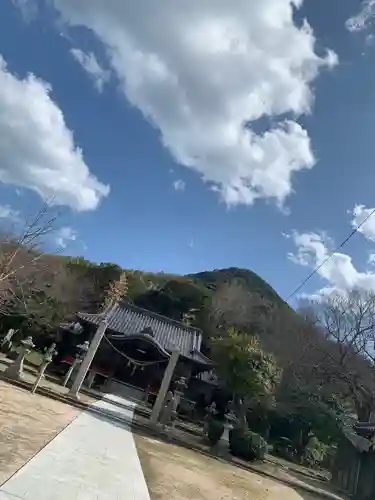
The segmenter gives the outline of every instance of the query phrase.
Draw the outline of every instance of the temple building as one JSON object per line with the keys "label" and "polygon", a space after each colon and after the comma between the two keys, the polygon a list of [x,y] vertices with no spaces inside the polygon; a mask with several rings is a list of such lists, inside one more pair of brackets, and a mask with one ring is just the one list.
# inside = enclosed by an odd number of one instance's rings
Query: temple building
{"label": "temple building", "polygon": [[60,361],[68,364],[72,362],[76,346],[87,340],[91,340],[98,326],[104,319],[107,323],[107,328],[103,339],[92,363],[89,374],[91,385],[96,377],[96,383],[103,384],[106,380],[112,380],[155,393],[159,388],[167,365],[172,352],[177,349],[180,355],[175,371],[174,379],[184,377],[191,386],[202,384],[202,380],[207,379],[207,375],[213,367],[213,363],[201,352],[202,344],[202,332],[198,329],[136,306],[126,301],[122,301],[106,312],[97,314],[77,313],[77,322],[73,325],[62,329],[61,354]]}
{"label": "temple building", "polygon": [[357,500],[373,500],[375,496],[375,423],[371,422],[358,422],[353,426],[345,427],[343,431],[343,435],[338,445],[334,464],[332,470],[332,482],[335,486],[348,493]]}

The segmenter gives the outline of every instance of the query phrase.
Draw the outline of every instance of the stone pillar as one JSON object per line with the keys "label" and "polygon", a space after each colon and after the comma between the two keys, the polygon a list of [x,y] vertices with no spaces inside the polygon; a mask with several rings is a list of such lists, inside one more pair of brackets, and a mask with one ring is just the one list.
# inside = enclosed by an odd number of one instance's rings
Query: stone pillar
{"label": "stone pillar", "polygon": [[78,399],[78,394],[94,357],[106,330],[107,326],[107,321],[101,321],[97,329],[86,355],[81,364],[76,377],[68,394],[69,397],[76,399]]}
{"label": "stone pillar", "polygon": [[162,409],[175,369],[180,355],[178,350],[174,350],[169,360],[169,362],[166,368],[160,389],[152,410],[152,413],[150,418],[150,422],[152,425],[156,425],[158,421],[160,413]]}
{"label": "stone pillar", "polygon": [[5,370],[4,375],[9,378],[16,380],[23,380],[23,366],[24,360],[27,354],[35,347],[32,340],[31,335],[24,340],[21,341],[21,346],[20,351],[16,360],[13,364],[9,365],[9,367]]}

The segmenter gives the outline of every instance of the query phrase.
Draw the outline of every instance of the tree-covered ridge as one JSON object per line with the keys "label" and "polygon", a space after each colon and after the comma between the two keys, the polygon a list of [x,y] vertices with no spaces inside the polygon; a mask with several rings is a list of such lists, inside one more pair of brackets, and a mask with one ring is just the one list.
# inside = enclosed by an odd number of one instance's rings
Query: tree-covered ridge
{"label": "tree-covered ridge", "polygon": [[123,269],[116,264],[110,263],[95,264],[81,257],[75,258],[67,257],[68,266],[80,275],[90,276],[93,282],[97,299],[92,302],[92,309],[99,307],[106,292],[112,281],[118,279],[122,273],[126,272],[128,287],[128,298],[139,305],[178,320],[182,320],[184,315],[191,309],[197,309],[202,310],[210,297],[223,286],[235,282],[246,291],[258,296],[271,305],[278,306],[287,306],[274,289],[258,275],[250,270],[233,267],[225,269],[219,269],[184,275],[179,275],[160,272],[156,273],[131,269]]}

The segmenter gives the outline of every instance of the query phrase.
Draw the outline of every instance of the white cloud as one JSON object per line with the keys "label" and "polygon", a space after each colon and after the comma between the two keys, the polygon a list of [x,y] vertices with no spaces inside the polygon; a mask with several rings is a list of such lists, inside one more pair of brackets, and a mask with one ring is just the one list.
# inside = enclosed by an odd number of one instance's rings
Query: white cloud
{"label": "white cloud", "polygon": [[37,14],[37,6],[34,2],[30,2],[30,0],[11,0],[14,6],[16,7],[20,10],[23,17],[26,22],[31,21]]}
{"label": "white cloud", "polygon": [[[367,208],[363,205],[356,205],[353,211],[353,218],[351,224],[354,229],[358,228],[358,232],[362,233],[368,240],[375,242],[375,212],[374,214],[375,208]],[[368,217],[365,223],[359,228],[358,227]]]}
{"label": "white cloud", "polygon": [[91,52],[87,54],[81,50],[73,47],[70,51],[75,60],[78,62],[87,73],[93,81],[97,90],[100,92],[102,92],[104,85],[109,81],[111,76],[110,71],[104,69],[99,63],[94,53]]}
{"label": "white cloud", "polygon": [[59,247],[65,249],[68,245],[68,244],[77,240],[77,233],[75,230],[68,226],[60,228],[57,232],[56,237],[56,242],[58,246]]}
{"label": "white cloud", "polygon": [[326,281],[327,285],[319,290],[309,298],[316,298],[333,293],[343,294],[348,291],[354,289],[359,289],[369,291],[375,291],[375,273],[368,269],[363,272],[358,271],[354,265],[352,259],[349,255],[343,253],[337,252],[326,262],[325,262],[334,247],[332,241],[326,235],[312,232],[308,233],[301,233],[295,232],[291,235],[293,242],[297,248],[297,252],[288,254],[288,258],[297,264],[305,266],[314,269],[322,265],[316,274]]}
{"label": "white cloud", "polygon": [[184,181],[180,179],[173,182],[173,186],[176,191],[184,191],[186,186],[185,182]]}
{"label": "white cloud", "polygon": [[[332,67],[338,60],[332,51],[321,57],[316,54],[314,33],[306,21],[299,28],[293,22],[293,8],[300,8],[303,0],[214,0],[179,2],[168,0],[153,2],[146,0],[85,0],[51,0],[68,25],[88,27],[104,43],[110,63],[118,77],[125,95],[161,133],[162,142],[179,163],[196,171],[230,204],[250,204],[259,198],[271,198],[281,205],[292,192],[293,175],[302,170],[312,168],[315,162],[308,134],[294,119],[301,114],[310,112],[313,101],[311,85],[322,67]],[[271,118],[269,128],[263,133],[257,133],[253,124],[263,118]]]}
{"label": "white cloud", "polygon": [[31,74],[22,79],[9,72],[5,62],[0,55],[0,182],[30,189],[34,191],[43,198],[52,199],[55,205],[66,205],[78,210],[91,210],[97,207],[101,199],[109,193],[109,187],[101,183],[91,174],[80,149],[75,146],[72,132],[67,128],[62,111],[50,97],[50,85]]}
{"label": "white cloud", "polygon": [[348,30],[353,32],[357,31],[361,31],[367,28],[371,23],[372,19],[375,15],[375,0],[364,0],[361,5],[361,9],[357,14],[350,18],[346,22],[346,26]]}
{"label": "white cloud", "polygon": [[5,219],[12,222],[16,222],[19,221],[20,212],[7,205],[0,205],[0,219]]}

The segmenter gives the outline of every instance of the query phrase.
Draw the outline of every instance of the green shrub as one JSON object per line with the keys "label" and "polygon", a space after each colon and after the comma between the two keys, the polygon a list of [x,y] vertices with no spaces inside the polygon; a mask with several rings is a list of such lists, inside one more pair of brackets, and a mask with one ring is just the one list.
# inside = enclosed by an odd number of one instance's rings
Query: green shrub
{"label": "green shrub", "polygon": [[314,436],[310,438],[309,442],[304,451],[302,458],[302,463],[309,467],[318,467],[323,461],[327,453],[328,446],[320,441],[317,437]]}
{"label": "green shrub", "polygon": [[268,450],[267,442],[259,435],[249,430],[245,430],[241,428],[233,428],[229,434],[229,444],[232,455],[247,460],[263,460]]}
{"label": "green shrub", "polygon": [[208,422],[207,429],[207,436],[210,444],[213,446],[217,444],[222,436],[224,431],[224,426],[222,422],[215,420],[211,420]]}

